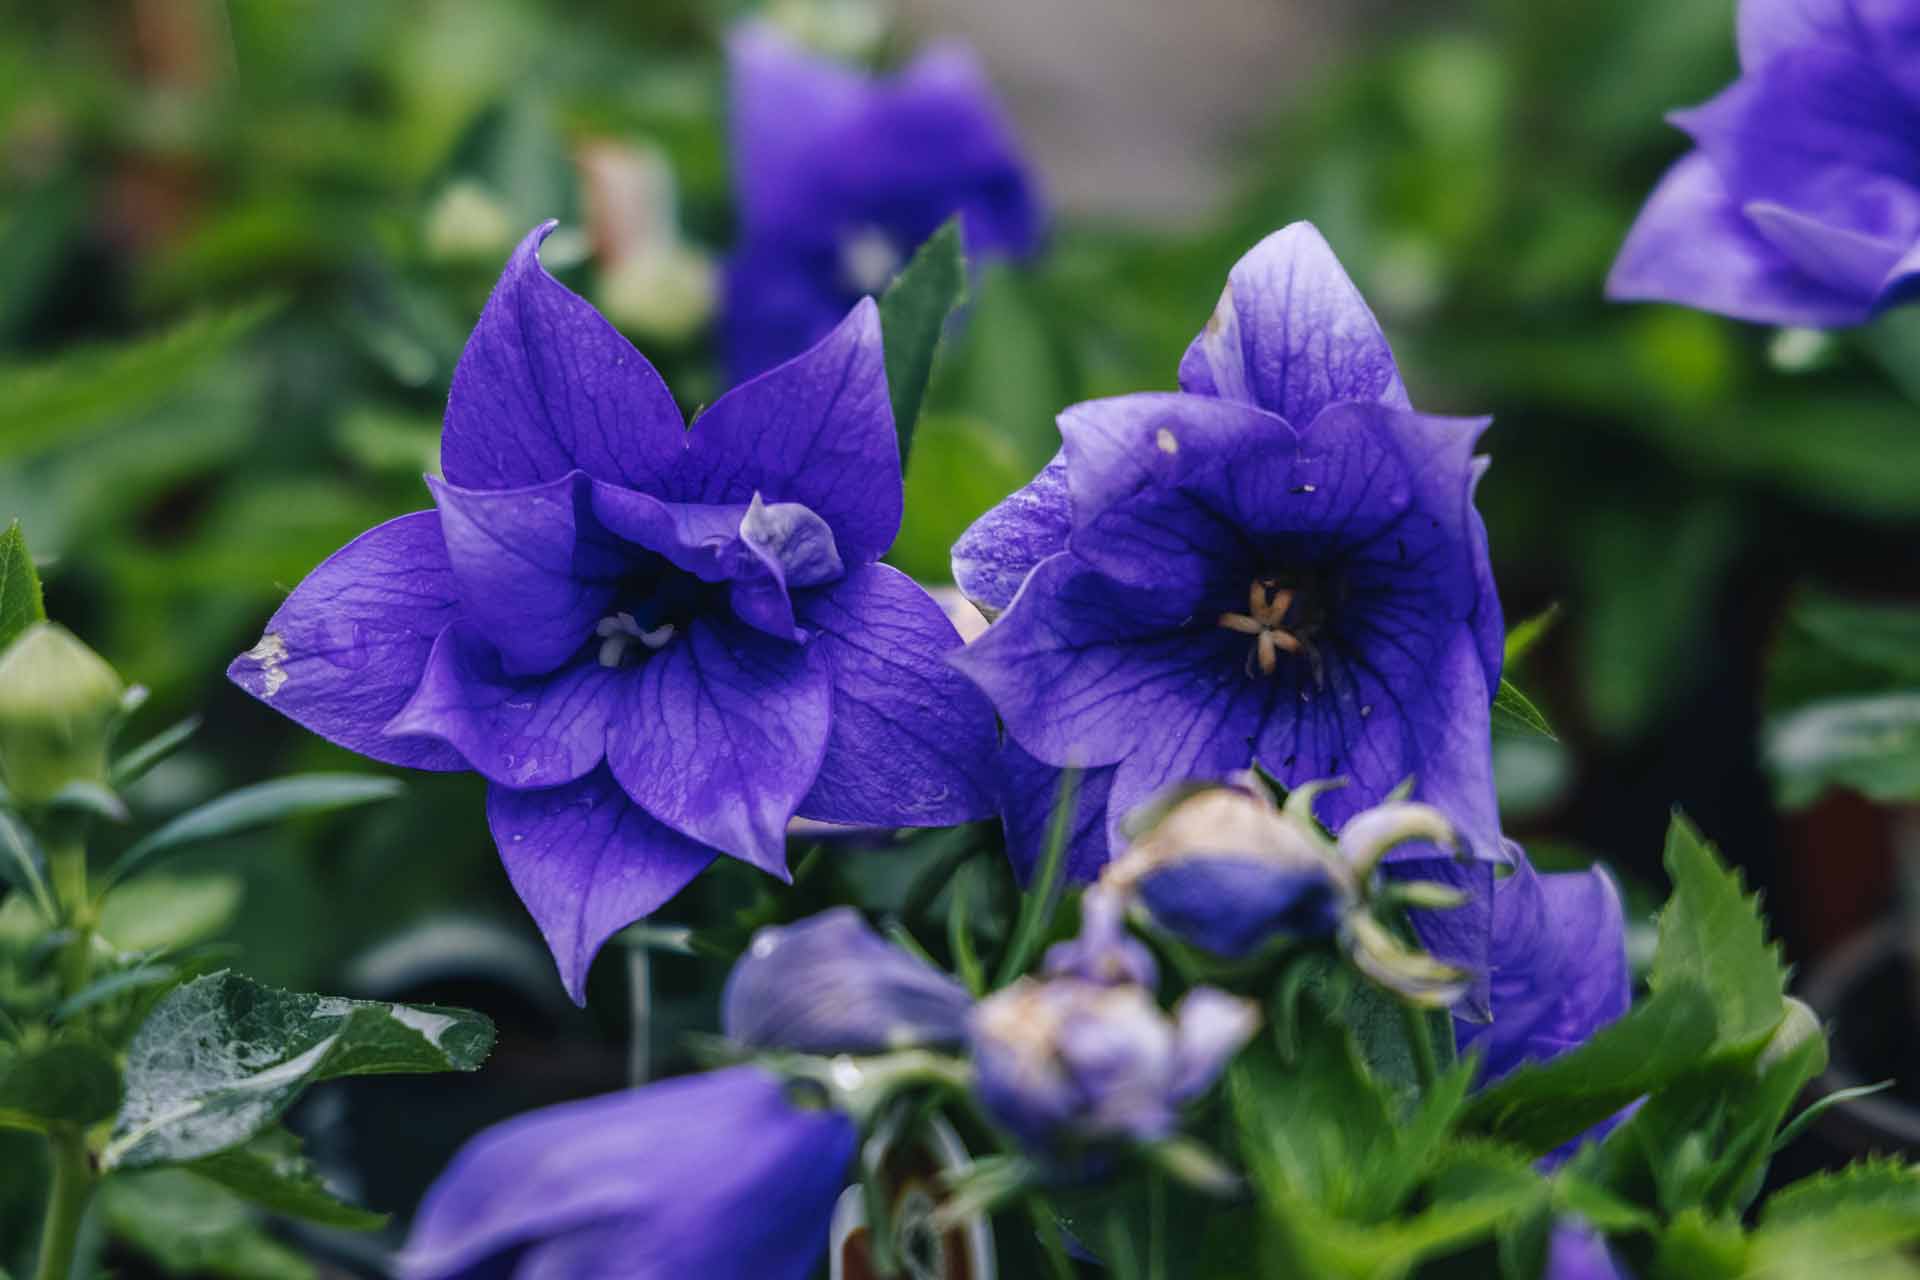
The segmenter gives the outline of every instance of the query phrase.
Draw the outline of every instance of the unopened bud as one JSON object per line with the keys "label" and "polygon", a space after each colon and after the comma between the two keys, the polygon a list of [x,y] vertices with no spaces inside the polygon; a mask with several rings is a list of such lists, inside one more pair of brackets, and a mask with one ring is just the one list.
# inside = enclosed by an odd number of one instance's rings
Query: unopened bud
{"label": "unopened bud", "polygon": [[63,627],[42,621],[29,627],[0,656],[0,776],[17,803],[42,804],[73,783],[104,783],[107,777],[107,748],[124,693],[124,684],[111,666]]}
{"label": "unopened bud", "polygon": [[1763,1073],[1798,1049],[1810,1039],[1825,1037],[1818,1015],[1804,1002],[1794,997],[1786,997],[1784,1015],[1766,1043],[1756,1063],[1758,1071]]}

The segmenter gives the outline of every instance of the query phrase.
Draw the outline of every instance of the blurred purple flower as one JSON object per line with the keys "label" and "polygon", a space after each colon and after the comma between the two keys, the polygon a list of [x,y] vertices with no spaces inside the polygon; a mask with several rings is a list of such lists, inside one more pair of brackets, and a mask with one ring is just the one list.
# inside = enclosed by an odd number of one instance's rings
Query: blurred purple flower
{"label": "blurred purple flower", "polygon": [[1144,987],[1057,977],[1021,980],[989,996],[976,1007],[971,1028],[977,1094],[990,1115],[1029,1148],[1040,1154],[1057,1154],[1113,1142],[1152,1142],[1172,1134],[1180,1106],[1204,1093],[1255,1030],[1259,1018],[1251,1003],[1204,986],[1189,991],[1169,1019]]}
{"label": "blurred purple flower", "polygon": [[404,516],[365,533],[309,574],[272,618],[260,643],[233,663],[228,675],[256,697],[329,740],[384,762],[436,770],[474,769],[489,779],[488,819],[511,881],[543,931],[576,1002],[593,957],[610,934],[661,906],[722,852],[785,879],[785,830],[794,814],[843,824],[946,826],[992,813],[993,720],[985,703],[942,659],[960,640],[939,606],[907,577],[878,562],[898,530],[903,494],[875,306],[866,300],[807,354],[721,397],[690,430],[653,367],[588,305],[547,275],[536,255],[549,223],[520,244],[482,314],[454,375],[441,442],[445,481],[429,479],[437,509]]}
{"label": "blurred purple flower", "polygon": [[1029,253],[1038,246],[1044,219],[1033,179],[983,71],[968,49],[949,43],[934,45],[892,77],[876,78],[805,52],[762,23],[739,28],[730,39],[733,159],[741,244],[728,272],[725,322],[728,357],[735,377],[748,377],[800,352],[826,333],[860,296],[880,292],[918,246],[954,213],[963,215],[965,245],[972,260]]}
{"label": "blurred purple flower", "polygon": [[1554,1225],[1550,1240],[1548,1258],[1543,1280],[1628,1280],[1627,1273],[1617,1265],[1601,1236],[1576,1221],[1563,1219]]}
{"label": "blurred purple flower", "polygon": [[406,1280],[450,1280],[511,1275],[520,1280],[618,1275],[636,1280],[783,1280],[805,1280],[825,1251],[833,1205],[843,1187],[858,1136],[854,1122],[834,1111],[797,1109],[779,1079],[755,1067],[739,1067],[539,1110],[493,1127],[467,1143],[425,1196],[400,1262]]}
{"label": "blurred purple flower", "polygon": [[1644,207],[1611,273],[1607,294],[1614,299],[1669,301],[1760,323],[1817,326],[1853,325],[1920,293],[1920,7],[1908,0],[1741,0],[1738,31],[1742,76],[1711,102],[1671,118],[1696,144],[1667,174]]}
{"label": "blurred purple flower", "polygon": [[1236,264],[1216,312],[1180,362],[1181,394],[1143,393],[1076,405],[1060,417],[1064,449],[1032,482],[974,523],[953,550],[956,581],[984,609],[1005,614],[953,660],[994,700],[1012,739],[1003,756],[1001,805],[1016,866],[1027,868],[1062,765],[1085,765],[1085,805],[1104,801],[1104,824],[1082,809],[1067,863],[1077,877],[1091,876],[1106,860],[1122,816],[1167,782],[1225,775],[1256,760],[1286,783],[1338,774],[1350,785],[1323,795],[1319,814],[1333,829],[1413,777],[1418,796],[1442,810],[1480,857],[1501,857],[1490,765],[1489,710],[1504,641],[1483,526],[1471,496],[1485,463],[1471,452],[1485,422],[1414,413],[1379,325],[1317,231],[1302,222],[1271,235]]}
{"label": "blurred purple flower", "polygon": [[1125,894],[1105,886],[1095,886],[1082,895],[1080,903],[1080,928],[1076,937],[1051,945],[1044,958],[1041,972],[1048,977],[1071,977],[1102,985],[1132,984],[1151,991],[1158,985],[1158,967],[1151,952],[1127,931],[1125,918],[1127,905]]}
{"label": "blurred purple flower", "polygon": [[743,1045],[818,1054],[879,1053],[926,1045],[954,1045],[964,1042],[973,1001],[960,983],[877,936],[855,910],[841,906],[789,925],[761,929],[731,971],[723,997],[723,1028],[727,1036]]}

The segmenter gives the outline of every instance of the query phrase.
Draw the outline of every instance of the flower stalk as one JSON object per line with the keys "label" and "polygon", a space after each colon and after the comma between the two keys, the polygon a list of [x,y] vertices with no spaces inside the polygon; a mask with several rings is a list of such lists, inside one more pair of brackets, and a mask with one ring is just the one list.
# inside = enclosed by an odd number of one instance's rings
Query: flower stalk
{"label": "flower stalk", "polygon": [[75,1127],[63,1126],[49,1135],[53,1172],[51,1191],[44,1223],[39,1258],[35,1273],[36,1280],[67,1280],[73,1269],[80,1227],[96,1181],[83,1132]]}

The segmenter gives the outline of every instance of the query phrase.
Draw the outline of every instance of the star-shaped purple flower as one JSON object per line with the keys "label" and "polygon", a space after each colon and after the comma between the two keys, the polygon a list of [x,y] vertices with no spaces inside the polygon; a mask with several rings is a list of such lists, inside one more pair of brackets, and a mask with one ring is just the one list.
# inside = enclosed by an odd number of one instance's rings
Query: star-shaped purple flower
{"label": "star-shaped purple flower", "polygon": [[825,1252],[833,1206],[845,1183],[858,1135],[855,1123],[835,1110],[796,1108],[779,1079],[757,1067],[743,1066],[538,1110],[488,1129],[468,1143],[427,1193],[401,1256],[401,1274],[409,1280],[466,1280],[509,1275],[527,1278],[619,1275],[639,1280],[804,1280]]}
{"label": "star-shaped purple flower", "polygon": [[1476,855],[1503,858],[1490,772],[1489,710],[1503,655],[1501,616],[1473,490],[1485,463],[1472,450],[1485,423],[1413,412],[1386,339],[1319,232],[1302,222],[1269,236],[1234,267],[1219,306],[1180,364],[1181,393],[1139,393],[1074,406],[1060,417],[1064,448],[1033,482],[981,518],[954,548],[955,581],[982,607],[1006,613],[953,660],[990,696],[1009,730],[1001,801],[1015,864],[1030,867],[1062,765],[1086,765],[1082,811],[1067,866],[1087,878],[1105,862],[1123,816],[1167,783],[1227,775],[1256,761],[1289,785],[1336,775],[1348,784],[1322,794],[1318,814],[1334,830],[1411,777],[1417,796],[1443,811]]}
{"label": "star-shaped purple flower", "polygon": [[436,506],[366,532],[308,575],[228,673],[247,691],[325,738],[381,761],[431,770],[473,769],[489,779],[488,819],[511,881],[540,926],[577,1001],[593,956],[610,934],[659,907],[722,852],[785,879],[785,828],[796,814],[831,822],[894,826],[946,825],[991,814],[992,714],[943,659],[960,641],[940,607],[907,577],[878,562],[899,529],[903,490],[875,305],[865,300],[808,352],[723,396],[689,429],[656,371],[597,312],[546,274],[536,252],[551,223],[522,241],[488,303],[454,374],[441,443],[445,480],[429,479]]}
{"label": "star-shaped purple flower", "polygon": [[915,249],[951,215],[963,215],[966,249],[973,260],[1029,254],[1039,243],[1044,218],[1031,173],[981,67],[968,49],[948,42],[931,46],[894,76],[878,78],[808,54],[762,23],[737,29],[729,43],[732,83],[732,142],[741,241],[727,277],[724,334],[734,375],[748,377],[801,351],[827,332],[860,296],[881,292]]}
{"label": "star-shaped purple flower", "polygon": [[1920,292],[1920,7],[1908,0],[1742,0],[1737,27],[1742,76],[1711,102],[1671,118],[1697,145],[1668,172],[1645,206],[1612,271],[1607,294],[1614,299],[1669,301],[1760,323],[1817,326],[1852,325]]}

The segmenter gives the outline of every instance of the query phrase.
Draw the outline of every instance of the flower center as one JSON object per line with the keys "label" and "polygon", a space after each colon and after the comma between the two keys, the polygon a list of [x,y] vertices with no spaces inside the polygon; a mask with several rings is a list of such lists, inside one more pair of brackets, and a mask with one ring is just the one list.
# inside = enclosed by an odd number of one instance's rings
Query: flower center
{"label": "flower center", "polygon": [[1321,683],[1321,662],[1312,638],[1322,628],[1318,611],[1307,607],[1298,588],[1281,585],[1279,579],[1269,576],[1252,580],[1247,612],[1223,612],[1218,619],[1219,627],[1254,638],[1245,668],[1250,676],[1256,663],[1263,674],[1272,676],[1278,668],[1280,653],[1302,655],[1312,663],[1316,684]]}
{"label": "flower center", "polygon": [[626,606],[608,613],[596,623],[587,643],[597,643],[597,660],[602,667],[615,668],[642,660],[667,646],[698,617],[726,610],[726,584],[709,584],[669,567],[655,566],[628,579],[617,599]]}
{"label": "flower center", "polygon": [[677,626],[670,621],[649,629],[642,629],[631,613],[618,612],[601,619],[596,625],[594,634],[601,638],[597,661],[604,667],[613,668],[623,665],[628,649],[636,642],[647,651],[656,651],[668,643],[677,632]]}

